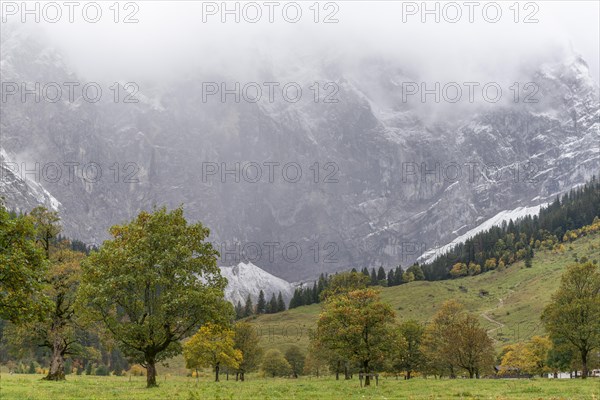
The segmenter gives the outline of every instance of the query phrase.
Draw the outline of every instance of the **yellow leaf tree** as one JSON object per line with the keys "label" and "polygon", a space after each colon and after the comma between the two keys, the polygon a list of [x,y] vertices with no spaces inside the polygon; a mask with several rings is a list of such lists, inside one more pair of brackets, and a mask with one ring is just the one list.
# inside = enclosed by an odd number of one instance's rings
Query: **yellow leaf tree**
{"label": "yellow leaf tree", "polygon": [[423,340],[423,350],[429,361],[430,370],[440,374],[447,372],[451,377],[455,377],[458,367],[466,370],[470,378],[479,377],[481,373],[492,370],[494,355],[493,343],[485,329],[481,327],[476,316],[467,312],[462,304],[454,300],[448,300],[442,306],[431,322],[427,325]]}
{"label": "yellow leaf tree", "polygon": [[501,362],[502,374],[511,374],[515,369],[520,373],[531,373],[535,368],[535,364],[533,355],[525,342],[521,342],[512,345],[506,346],[504,352]]}
{"label": "yellow leaf tree", "polygon": [[552,347],[552,343],[548,337],[533,336],[529,342],[522,342],[504,347],[504,355],[502,356],[501,365],[504,373],[510,373],[513,369],[517,369],[520,373],[537,374],[542,376],[546,373],[551,371],[547,364],[549,352]]}
{"label": "yellow leaf tree", "polygon": [[532,356],[534,364],[533,372],[543,377],[546,373],[551,372],[551,370],[547,362],[550,350],[552,349],[552,341],[547,337],[536,336],[532,337],[527,346]]}
{"label": "yellow leaf tree", "polygon": [[359,365],[363,373],[367,374],[365,378],[365,387],[370,384],[369,375],[372,371],[372,364],[377,364],[384,360],[394,348],[398,346],[401,339],[395,333],[393,329],[394,325],[395,313],[389,304],[382,302],[378,291],[371,289],[362,289],[339,295],[328,297],[318,318],[316,334],[313,339],[318,342],[313,345],[323,348],[339,359],[346,359]]}
{"label": "yellow leaf tree", "polygon": [[199,330],[188,342],[184,344],[183,352],[187,368],[194,369],[209,367],[213,367],[215,371],[215,381],[219,382],[219,371],[221,366],[227,366],[234,369],[238,368],[242,358],[242,352],[234,347],[234,331],[230,329],[217,324],[207,323],[199,329]]}

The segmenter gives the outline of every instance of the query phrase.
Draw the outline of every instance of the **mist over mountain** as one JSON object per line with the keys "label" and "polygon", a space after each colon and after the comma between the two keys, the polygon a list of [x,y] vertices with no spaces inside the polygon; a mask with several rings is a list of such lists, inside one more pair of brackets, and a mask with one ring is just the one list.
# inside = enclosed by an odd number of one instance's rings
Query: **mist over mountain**
{"label": "mist over mountain", "polygon": [[[26,210],[40,202],[60,211],[66,235],[91,243],[102,243],[110,226],[133,218],[141,209],[184,204],[188,219],[201,221],[211,229],[211,238],[221,253],[221,265],[229,267],[245,260],[287,281],[314,279],[322,272],[413,263],[426,250],[447,243],[504,210],[536,206],[586,181],[600,169],[600,113],[598,87],[581,55],[566,50],[512,67],[519,75],[479,81],[469,102],[469,80],[436,79],[396,54],[372,51],[353,57],[353,63],[338,62],[337,53],[299,65],[283,65],[258,51],[252,59],[252,80],[242,80],[230,69],[204,68],[169,77],[168,83],[150,85],[124,80],[116,83],[80,75],[68,56],[37,32],[3,25],[1,40],[2,107],[0,112],[2,191],[10,207]],[[62,97],[55,102],[22,95],[23,82],[34,88],[35,82],[60,84]],[[71,100],[65,82],[78,82]],[[96,86],[103,90],[97,102],[90,101]],[[92,94],[81,91],[86,83],[92,82]],[[437,94],[423,94],[423,89],[434,89],[439,82]],[[459,101],[452,103],[458,87],[462,92]],[[54,85],[45,93],[51,98]],[[503,92],[498,99],[496,86]]]}

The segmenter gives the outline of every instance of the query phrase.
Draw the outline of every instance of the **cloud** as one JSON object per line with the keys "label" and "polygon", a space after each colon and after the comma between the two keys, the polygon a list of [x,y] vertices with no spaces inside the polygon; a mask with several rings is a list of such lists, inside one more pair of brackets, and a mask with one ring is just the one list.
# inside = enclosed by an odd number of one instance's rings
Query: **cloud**
{"label": "cloud", "polygon": [[[266,75],[281,79],[322,74],[324,63],[348,75],[356,72],[365,58],[380,57],[390,60],[420,79],[430,81],[480,82],[517,80],[523,70],[549,60],[562,57],[573,49],[582,54],[589,64],[595,80],[599,77],[598,3],[586,1],[558,2],[520,2],[518,17],[508,2],[481,2],[473,11],[471,24],[466,2],[427,2],[429,11],[437,6],[439,23],[435,22],[436,14],[423,13],[422,2],[359,2],[351,1],[320,3],[318,13],[310,2],[299,2],[302,14],[299,22],[291,23],[286,20],[294,17],[295,6],[283,10],[287,3],[282,2],[270,11],[267,2],[228,2],[228,11],[237,8],[237,12],[227,14],[222,8],[222,2],[182,2],[132,2],[137,7],[128,9],[120,2],[119,23],[114,22],[115,13],[108,3],[102,3],[103,18],[97,23],[88,23],[75,13],[75,22],[41,23],[47,38],[64,52],[78,73],[87,79],[113,81],[118,80],[168,84],[192,74],[209,74],[215,71],[240,81],[258,79]],[[492,4],[500,4],[502,16],[497,24],[487,21],[494,16]],[[130,24],[121,22],[129,15],[140,21]],[[258,23],[248,22],[256,17],[257,8],[262,13]],[[462,17],[455,23],[448,21],[455,18],[459,9]],[[539,23],[523,23],[528,16]],[[338,23],[323,23],[329,17]],[[269,11],[274,23],[269,22]]]}

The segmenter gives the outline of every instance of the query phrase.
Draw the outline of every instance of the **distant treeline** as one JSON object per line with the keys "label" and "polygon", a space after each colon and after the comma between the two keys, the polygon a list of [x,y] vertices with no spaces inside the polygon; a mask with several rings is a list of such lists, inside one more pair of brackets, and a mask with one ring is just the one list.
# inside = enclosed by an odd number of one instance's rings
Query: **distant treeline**
{"label": "distant treeline", "polygon": [[266,301],[265,295],[263,290],[260,290],[256,306],[255,307],[249,293],[243,306],[239,300],[235,306],[236,319],[240,319],[252,316],[252,315],[269,314],[285,311],[286,308],[281,291],[279,291],[277,298],[273,292],[269,301]]}
{"label": "distant treeline", "polygon": [[[386,274],[384,267],[379,267],[377,271],[373,267],[370,272],[367,268],[363,268],[360,272],[370,279],[368,286],[376,286],[389,287],[396,286],[418,280],[424,280],[425,276],[419,264],[415,264],[404,271],[400,265],[394,269],[390,269]],[[295,308],[300,306],[320,303],[322,299],[321,293],[329,287],[332,278],[336,275],[321,274],[319,278],[312,286],[308,285],[296,288],[289,305],[289,309]],[[356,268],[352,268],[351,272],[358,272]]]}
{"label": "distant treeline", "polygon": [[448,252],[439,256],[430,264],[422,265],[426,280],[442,280],[467,275],[473,275],[489,270],[505,267],[522,259],[529,268],[536,250],[542,248],[553,249],[562,243],[570,240],[573,231],[594,223],[595,218],[600,217],[600,182],[595,176],[581,188],[571,190],[561,198],[557,197],[547,208],[543,208],[537,216],[527,216],[489,229],[456,246]]}

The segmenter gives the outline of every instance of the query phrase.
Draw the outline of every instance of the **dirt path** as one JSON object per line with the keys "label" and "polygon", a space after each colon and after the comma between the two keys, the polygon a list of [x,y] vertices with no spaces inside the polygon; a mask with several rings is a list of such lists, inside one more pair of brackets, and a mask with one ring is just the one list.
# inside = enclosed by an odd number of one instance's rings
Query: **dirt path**
{"label": "dirt path", "polygon": [[484,312],[480,314],[481,316],[482,317],[491,323],[497,325],[496,327],[488,330],[487,332],[490,337],[492,333],[504,327],[505,325],[489,316],[488,313],[502,307],[504,303],[502,298],[498,298],[499,302],[498,306],[492,309],[484,311]]}
{"label": "dirt path", "polygon": [[[492,318],[488,313],[499,309],[503,307],[504,305],[504,299],[502,298],[498,298],[498,305],[494,308],[485,311],[480,314],[482,318],[495,325],[497,326],[493,328],[492,328],[487,331],[488,335],[493,338],[491,334],[496,331],[505,327],[505,324]],[[513,293],[514,291],[510,289],[508,289],[510,293]],[[492,340],[496,341],[498,340],[494,339]]]}

